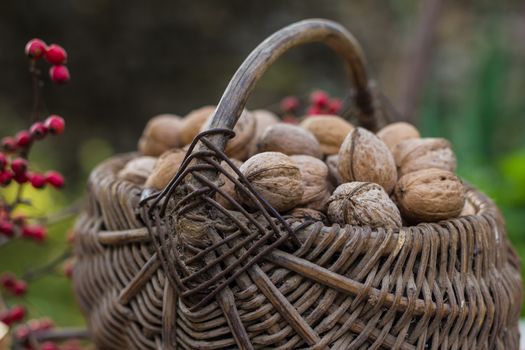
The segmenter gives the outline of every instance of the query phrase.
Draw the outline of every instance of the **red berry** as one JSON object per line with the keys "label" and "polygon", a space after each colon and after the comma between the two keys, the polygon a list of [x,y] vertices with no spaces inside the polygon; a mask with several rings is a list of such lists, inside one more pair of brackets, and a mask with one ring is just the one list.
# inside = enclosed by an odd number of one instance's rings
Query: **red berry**
{"label": "red berry", "polygon": [[24,130],[19,132],[16,135],[16,142],[17,146],[21,148],[25,148],[29,146],[31,144],[32,140],[31,135],[28,131]]}
{"label": "red berry", "polygon": [[314,91],[310,96],[310,100],[312,104],[318,107],[326,107],[329,101],[329,97],[327,93],[321,90],[317,90],[319,91]]}
{"label": "red berry", "polygon": [[11,163],[11,168],[13,171],[15,175],[25,173],[27,169],[28,163],[27,165],[27,160],[26,160],[22,158],[15,158]]}
{"label": "red berry", "polygon": [[63,133],[65,126],[65,122],[63,118],[57,115],[51,115],[46,119],[45,124],[46,128],[52,133],[57,135]]}
{"label": "red berry", "polygon": [[46,43],[40,39],[35,38],[31,40],[26,44],[25,49],[25,54],[30,57],[34,59],[37,59],[43,56],[46,51]]}
{"label": "red berry", "polygon": [[43,241],[45,238],[47,233],[44,227],[36,225],[32,226],[24,226],[22,230],[22,236],[24,237],[33,239],[39,241]]}
{"label": "red berry", "polygon": [[73,274],[73,270],[74,266],[73,261],[67,261],[64,265],[63,267],[65,276],[68,278],[71,278]]}
{"label": "red berry", "polygon": [[50,68],[49,73],[51,79],[54,83],[59,84],[63,84],[67,83],[70,79],[70,75],[69,71],[67,67],[62,65],[55,65]]}
{"label": "red berry", "polygon": [[27,173],[21,173],[17,174],[14,174],[14,175],[13,179],[19,184],[23,184],[27,182],[28,182],[29,179]]}
{"label": "red berry", "polygon": [[0,312],[0,322],[1,322],[7,325],[11,325],[9,324],[13,321],[11,321],[11,316],[9,310],[4,310],[6,311]]}
{"label": "red berry", "polygon": [[47,318],[43,318],[43,319],[38,320],[38,330],[46,330],[50,329],[54,327],[54,323],[51,319]]}
{"label": "red berry", "polygon": [[322,114],[322,111],[320,107],[316,106],[310,106],[307,111],[306,114],[307,115],[318,115]]}
{"label": "red berry", "polygon": [[45,175],[47,183],[51,185],[56,188],[60,188],[63,187],[64,183],[64,179],[61,174],[56,171],[48,171]]}
{"label": "red berry", "polygon": [[299,101],[296,97],[291,96],[284,98],[281,102],[281,108],[283,112],[288,113],[292,112],[296,112],[299,107]]}
{"label": "red berry", "polygon": [[17,280],[15,283],[15,284],[11,289],[14,295],[19,296],[20,296],[24,295],[27,291],[27,283],[23,280]]}
{"label": "red berry", "polygon": [[3,153],[0,152],[0,171],[5,169],[5,166],[7,165],[8,159],[7,161],[7,156]]}
{"label": "red berry", "polygon": [[9,185],[13,177],[13,175],[11,172],[7,171],[2,171],[4,172],[0,172],[0,184],[1,186],[5,186]]}
{"label": "red berry", "polygon": [[32,186],[37,189],[41,189],[41,188],[45,187],[46,183],[46,178],[43,174],[39,173],[33,173],[29,175],[29,180]]}
{"label": "red berry", "polygon": [[11,288],[15,285],[16,281],[16,278],[12,273],[6,272],[0,276],[0,284],[5,288]]}
{"label": "red berry", "polygon": [[53,342],[49,341],[47,341],[40,344],[40,349],[43,350],[59,350],[59,348],[57,344]]}
{"label": "red berry", "polygon": [[13,217],[12,220],[13,223],[18,226],[24,226],[26,222],[26,217],[23,215],[17,215]]}
{"label": "red berry", "polygon": [[30,129],[30,134],[33,138],[38,140],[42,139],[46,136],[47,132],[47,127],[41,122],[37,122],[33,124]]}
{"label": "red berry", "polygon": [[14,232],[13,225],[12,223],[6,220],[1,220],[0,223],[0,234],[10,237],[12,236]]}
{"label": "red berry", "polygon": [[335,98],[331,100],[328,105],[328,113],[334,114],[338,114],[341,110],[342,106],[342,101],[339,99]]}
{"label": "red berry", "polygon": [[25,316],[26,315],[26,311],[24,307],[20,305],[14,305],[9,311],[11,321],[14,322],[21,321]]}
{"label": "red berry", "polygon": [[16,140],[12,137],[5,137],[1,140],[3,150],[7,152],[12,152],[16,151],[17,145]]}
{"label": "red berry", "polygon": [[67,53],[64,48],[59,45],[55,44],[51,44],[47,49],[45,57],[48,62],[53,65],[60,65],[65,63],[67,59]]}
{"label": "red berry", "polygon": [[22,326],[17,327],[15,334],[15,338],[16,336],[17,340],[21,341],[28,340],[26,339],[31,331],[31,330],[28,326],[24,325]]}

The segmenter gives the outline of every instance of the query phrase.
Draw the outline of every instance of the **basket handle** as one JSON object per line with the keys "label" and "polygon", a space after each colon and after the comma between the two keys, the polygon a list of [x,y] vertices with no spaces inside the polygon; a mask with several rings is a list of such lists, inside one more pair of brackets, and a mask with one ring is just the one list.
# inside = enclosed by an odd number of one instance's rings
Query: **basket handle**
{"label": "basket handle", "polygon": [[[269,37],[255,48],[238,69],[229,83],[217,106],[211,121],[206,129],[233,129],[246,104],[247,100],[251,94],[257,82],[271,65],[285,52],[294,47],[309,43],[318,42],[325,43],[340,55],[345,61],[349,76],[356,90],[353,96],[354,102],[359,111],[358,115],[361,125],[371,130],[376,130],[378,125],[377,119],[374,113],[373,100],[366,69],[366,62],[361,47],[355,38],[341,25],[332,21],[321,19],[311,19],[298,22],[283,28]],[[228,138],[225,134],[217,134],[208,139],[223,151]]]}

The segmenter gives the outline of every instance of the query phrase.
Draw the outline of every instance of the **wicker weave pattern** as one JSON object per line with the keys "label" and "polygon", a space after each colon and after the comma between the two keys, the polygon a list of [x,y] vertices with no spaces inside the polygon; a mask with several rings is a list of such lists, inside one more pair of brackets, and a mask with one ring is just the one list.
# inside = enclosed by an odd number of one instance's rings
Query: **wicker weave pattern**
{"label": "wicker weave pattern", "polygon": [[[381,230],[373,231],[357,227],[323,227],[319,222],[296,232],[302,246],[292,254],[276,249],[248,272],[240,275],[231,288],[238,314],[254,348],[301,349],[308,345],[318,348],[345,349],[391,348],[408,349],[426,348],[497,349],[518,349],[519,334],[517,326],[521,289],[518,259],[509,244],[500,214],[491,201],[475,190],[469,188],[468,199],[477,210],[477,214],[436,224],[426,224],[403,229],[399,232]],[[156,255],[148,232],[136,218],[140,189],[117,180],[115,174],[131,158],[127,155],[109,160],[94,171],[90,180],[91,195],[89,208],[77,224],[77,260],[74,282],[81,306],[88,317],[95,340],[101,347],[110,349],[135,348],[231,349],[238,348],[227,319],[218,302],[214,301],[196,311],[176,298],[159,263],[147,263]],[[291,322],[287,313],[265,294],[286,299],[300,317],[299,322]],[[267,285],[276,287],[269,292],[265,290]]]}
{"label": "wicker weave pattern", "polygon": [[115,175],[135,154],[117,156],[105,162],[92,172],[89,182],[89,205],[76,224],[74,285],[79,302],[87,317],[94,340],[101,349],[440,349],[494,349],[517,350],[519,345],[518,320],[522,295],[519,260],[509,243],[501,215],[489,198],[467,186],[467,199],[477,214],[436,223],[390,230],[361,227],[326,227],[320,222],[282,217],[261,198],[240,175],[236,186],[252,196],[259,205],[257,211],[248,213],[231,198],[227,198],[236,210],[228,212],[214,200],[220,189],[218,174],[225,172],[219,161],[226,161],[224,146],[257,81],[276,59],[290,48],[310,42],[324,42],[344,59],[354,88],[352,97],[361,125],[373,131],[381,125],[361,48],[350,34],[338,24],[323,20],[307,20],[284,28],[267,39],[252,52],[234,75],[196,149],[191,149],[182,168],[165,190],[140,201],[146,190],[118,179]]}

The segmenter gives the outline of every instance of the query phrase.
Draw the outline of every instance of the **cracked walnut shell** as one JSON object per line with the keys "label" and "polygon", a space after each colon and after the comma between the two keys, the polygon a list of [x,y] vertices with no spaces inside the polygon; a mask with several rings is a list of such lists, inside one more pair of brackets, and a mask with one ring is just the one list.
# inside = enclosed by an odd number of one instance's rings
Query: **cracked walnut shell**
{"label": "cracked walnut shell", "polygon": [[329,200],[328,205],[328,216],[331,221],[343,225],[348,224],[362,226],[369,226],[373,228],[383,227],[386,228],[397,228],[402,226],[401,216],[399,210],[382,187],[378,184],[366,182],[352,182],[343,184],[336,188]]}
{"label": "cracked walnut shell", "polygon": [[392,191],[397,181],[397,171],[393,156],[386,145],[376,135],[365,129],[359,127],[354,129],[348,134],[339,151],[338,164],[338,169],[342,179],[346,182],[354,181],[369,182],[377,183],[383,187],[388,194]]}

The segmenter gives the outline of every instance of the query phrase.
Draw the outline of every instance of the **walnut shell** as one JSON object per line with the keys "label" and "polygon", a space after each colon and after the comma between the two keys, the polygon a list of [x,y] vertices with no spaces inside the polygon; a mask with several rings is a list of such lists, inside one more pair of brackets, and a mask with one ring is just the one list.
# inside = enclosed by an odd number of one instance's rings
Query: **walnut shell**
{"label": "walnut shell", "polygon": [[128,162],[119,172],[117,176],[121,179],[127,181],[134,183],[138,185],[143,185],[146,181],[146,180],[153,171],[157,160],[157,158],[148,156],[142,156],[133,159]]}
{"label": "walnut shell", "polygon": [[456,158],[448,140],[441,138],[422,138],[420,139],[411,139],[403,141],[396,146],[393,154],[396,162],[399,177],[411,172],[432,168],[438,168],[454,172],[456,167]]}
{"label": "walnut shell", "polygon": [[192,142],[195,137],[201,130],[201,129],[208,119],[214,112],[217,106],[209,105],[192,111],[185,116],[182,122],[180,133],[181,145],[186,145]]}
{"label": "walnut shell", "polygon": [[408,123],[404,122],[395,122],[397,123],[392,123],[384,127],[379,131],[377,132],[377,136],[386,144],[389,149],[393,152],[396,146],[403,141],[410,139],[415,139],[420,138],[419,131],[412,125]]}
{"label": "walnut shell", "polygon": [[[303,195],[303,189],[301,175],[299,168],[289,157],[282,153],[276,152],[266,152],[257,154],[247,160],[240,168],[241,171],[257,192],[264,198],[278,211],[286,211],[291,209],[299,204]],[[236,186],[237,198],[244,204],[251,208],[256,208],[255,203]]]}
{"label": "walnut shell", "polygon": [[257,146],[259,152],[280,152],[289,155],[309,155],[317,158],[321,158],[322,154],[319,143],[313,134],[306,130],[298,126],[282,123],[269,126],[262,135]]}
{"label": "walnut shell", "polygon": [[316,137],[320,144],[320,148],[324,155],[332,155],[337,154],[343,141],[350,131],[354,129],[353,125],[337,115],[317,115],[315,116],[310,116],[304,119],[300,126],[311,132]]}
{"label": "walnut shell", "polygon": [[[222,190],[235,199],[236,199],[235,185],[226,175],[221,173],[219,177],[219,182],[223,185],[220,185],[220,189]],[[216,198],[217,202],[221,204],[224,208],[229,209],[233,209],[233,207],[227,199],[221,195],[217,193]],[[225,161],[221,161],[221,165],[225,170],[228,174],[235,178],[239,178],[237,174]],[[231,159],[232,163],[239,169],[243,163],[240,161],[235,159]]]}
{"label": "walnut shell", "polygon": [[309,220],[320,221],[326,224],[328,223],[327,216],[322,212],[314,209],[297,207],[290,211],[287,215],[297,219],[302,219]]}
{"label": "walnut shell", "polygon": [[376,135],[365,129],[359,127],[354,129],[348,134],[340,148],[339,155],[338,169],[342,179],[346,182],[354,181],[371,182],[381,185],[389,194],[393,189],[397,180],[397,172],[395,163],[392,155],[387,146]]}
{"label": "walnut shell", "polygon": [[432,222],[457,217],[463,209],[465,198],[464,187],[460,179],[451,172],[446,170],[432,168],[409,173],[401,177],[396,186],[395,191],[396,200],[403,215],[407,220],[413,223],[424,222]]}
{"label": "walnut shell", "polygon": [[289,157],[299,168],[303,186],[303,195],[299,205],[321,211],[325,210],[326,205],[330,196],[330,188],[328,180],[328,167],[323,161],[314,157],[305,155],[295,155]]}
{"label": "walnut shell", "polygon": [[163,114],[151,118],[146,125],[138,144],[139,151],[146,156],[158,156],[168,150],[174,148],[181,146],[181,139],[180,130],[182,126],[181,118],[175,115],[169,114]]}
{"label": "walnut shell", "polygon": [[328,156],[325,160],[325,162],[328,168],[329,172],[329,180],[331,184],[335,187],[339,186],[340,184],[344,183],[344,182],[339,172],[338,167],[338,161],[339,157],[338,154]]}
{"label": "walnut shell", "polygon": [[250,142],[249,147],[248,145],[249,151],[249,155],[250,157],[257,153],[257,143],[260,138],[264,132],[269,126],[274,125],[279,123],[279,118],[273,113],[266,110],[260,109],[252,111],[252,113],[256,122],[256,127],[254,136]]}
{"label": "walnut shell", "polygon": [[159,190],[163,189],[176,174],[178,171],[187,153],[179,149],[175,150],[171,150],[164,153],[158,158],[153,171],[147,179],[145,186],[151,188]]}
{"label": "walnut shell", "polygon": [[383,227],[386,228],[397,228],[402,226],[401,216],[399,210],[382,187],[378,184],[366,182],[352,182],[343,184],[336,188],[329,200],[328,207],[328,216],[331,221],[342,225],[346,224],[362,226],[369,226],[373,228]]}

